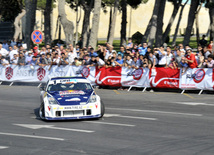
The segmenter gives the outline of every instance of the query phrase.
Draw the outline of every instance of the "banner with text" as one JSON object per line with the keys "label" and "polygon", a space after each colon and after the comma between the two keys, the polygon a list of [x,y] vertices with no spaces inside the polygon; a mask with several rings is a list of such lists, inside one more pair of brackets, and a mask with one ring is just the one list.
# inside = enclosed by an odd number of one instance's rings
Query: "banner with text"
{"label": "banner with text", "polygon": [[197,89],[210,90],[214,90],[214,78],[213,71],[214,69],[210,68],[202,68],[204,69],[197,68],[191,69],[189,68],[184,74],[180,74],[180,89]]}

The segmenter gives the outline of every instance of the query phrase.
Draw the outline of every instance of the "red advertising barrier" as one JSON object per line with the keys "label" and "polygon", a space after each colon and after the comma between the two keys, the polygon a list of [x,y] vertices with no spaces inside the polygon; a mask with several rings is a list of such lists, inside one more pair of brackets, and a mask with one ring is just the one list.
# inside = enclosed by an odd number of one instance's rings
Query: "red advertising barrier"
{"label": "red advertising barrier", "polygon": [[151,69],[150,72],[150,83],[151,87],[160,88],[171,88],[178,89],[179,87],[179,78],[180,70],[178,69],[174,69],[161,67],[159,68]]}
{"label": "red advertising barrier", "polygon": [[122,68],[120,67],[113,67],[107,68],[104,67],[100,68],[96,68],[96,72],[95,76],[96,78],[96,82],[98,85],[109,86],[121,86],[121,76]]}

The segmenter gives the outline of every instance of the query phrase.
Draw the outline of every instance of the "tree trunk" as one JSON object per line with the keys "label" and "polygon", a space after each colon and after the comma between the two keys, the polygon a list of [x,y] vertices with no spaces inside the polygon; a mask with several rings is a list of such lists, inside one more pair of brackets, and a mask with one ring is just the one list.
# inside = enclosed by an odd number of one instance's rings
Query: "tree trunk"
{"label": "tree trunk", "polygon": [[64,32],[66,38],[65,40],[67,47],[69,44],[73,44],[73,35],[74,27],[73,22],[68,20],[66,16],[65,9],[65,0],[60,0],[60,1],[58,0],[58,10],[61,24],[62,24]]}
{"label": "tree trunk", "polygon": [[109,36],[108,41],[110,45],[113,45],[114,35],[115,27],[116,23],[116,19],[119,5],[119,0],[115,0],[114,6],[114,10],[112,16],[112,22],[110,24]]}
{"label": "tree trunk", "polygon": [[147,24],[147,29],[146,29],[142,39],[142,43],[148,42],[147,41],[147,40],[149,36],[150,31],[151,29],[152,21],[153,17],[152,19],[153,15],[150,19],[148,26]]}
{"label": "tree trunk", "polygon": [[174,0],[173,4],[174,6],[173,12],[170,19],[166,29],[163,35],[163,37],[162,41],[165,42],[167,38],[168,34],[169,35],[171,28],[172,25],[178,12],[179,8],[181,4],[182,0],[179,0],[177,3],[177,0]]}
{"label": "tree trunk", "polygon": [[46,7],[44,12],[45,22],[44,20],[44,25],[45,41],[45,45],[50,44],[51,44],[51,39],[52,41],[51,36],[51,16],[52,8],[51,3],[52,5],[52,0],[46,0]]}
{"label": "tree trunk", "polygon": [[15,32],[13,38],[15,41],[16,41],[21,33],[22,29],[21,30],[20,22],[22,18],[26,13],[27,12],[23,9],[21,13],[19,13],[17,17],[15,19],[14,24],[15,28]]}
{"label": "tree trunk", "polygon": [[160,6],[157,19],[157,26],[158,28],[156,32],[155,41],[155,45],[156,47],[160,47],[163,43],[163,39],[162,41],[163,35],[163,20],[165,8],[166,2],[166,0],[161,0]]}
{"label": "tree trunk", "polygon": [[99,27],[100,12],[101,6],[101,0],[95,0],[94,5],[94,12],[92,22],[92,26],[90,35],[89,44],[90,45],[95,49],[96,49],[97,41],[97,39]]}
{"label": "tree trunk", "polygon": [[127,18],[127,0],[123,0],[121,1],[122,13],[122,17],[121,28],[121,32],[120,45],[126,45],[126,32]]}
{"label": "tree trunk", "polygon": [[192,0],[191,2],[190,9],[188,17],[188,22],[185,33],[183,44],[184,46],[188,44],[189,44],[190,39],[193,25],[195,19],[195,15],[197,8],[199,4],[199,0]]}
{"label": "tree trunk", "polygon": [[112,17],[113,11],[112,10],[112,6],[110,6],[109,19],[109,24],[107,38],[107,42],[109,42],[110,32],[111,25],[112,21]]}
{"label": "tree trunk", "polygon": [[176,41],[179,28],[183,13],[184,8],[188,2],[190,0],[186,0],[186,1],[181,7],[179,18],[177,23],[174,35],[172,43],[173,47],[176,43]]}
{"label": "tree trunk", "polygon": [[199,29],[199,25],[198,16],[203,3],[202,1],[197,11],[196,10],[196,15],[195,19],[196,17],[195,21],[196,19],[195,25],[196,23],[196,37],[197,45],[199,45],[200,35]]}
{"label": "tree trunk", "polygon": [[157,21],[160,5],[160,4],[162,0],[156,0],[155,3],[155,5],[153,11],[152,19],[151,23],[151,27],[148,40],[148,46],[153,46],[153,44],[154,42],[157,29]]}
{"label": "tree trunk", "polygon": [[76,9],[76,33],[75,40],[75,44],[77,44],[78,40],[78,30],[79,24],[81,17],[81,7],[80,10],[80,16],[78,13],[79,9],[77,8],[80,6],[77,6]]}
{"label": "tree trunk", "polygon": [[25,43],[27,43],[27,47],[28,51],[30,49],[32,44],[31,37],[31,33],[33,32],[35,24],[35,17],[37,4],[37,0],[25,0],[25,4],[26,16],[26,23],[25,28],[26,26],[25,35]]}
{"label": "tree trunk", "polygon": [[210,24],[207,34],[208,32],[210,35],[210,40],[213,40],[212,32],[214,31],[213,27],[214,28],[213,26],[212,28],[213,23],[212,14],[212,8],[209,8],[209,12]]}
{"label": "tree trunk", "polygon": [[84,10],[84,16],[82,30],[82,35],[83,47],[85,47],[87,43],[87,39],[89,30],[90,19],[90,15],[91,9],[90,11],[88,10]]}

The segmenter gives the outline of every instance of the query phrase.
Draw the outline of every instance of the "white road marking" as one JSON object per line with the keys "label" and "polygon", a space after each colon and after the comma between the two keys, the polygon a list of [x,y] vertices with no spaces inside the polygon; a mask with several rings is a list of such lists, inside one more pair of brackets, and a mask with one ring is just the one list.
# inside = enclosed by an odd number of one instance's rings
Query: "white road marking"
{"label": "white road marking", "polygon": [[22,134],[8,133],[0,132],[0,135],[14,136],[21,137],[33,138],[42,139],[53,140],[64,141],[64,139],[60,138],[48,137],[40,136],[26,135]]}
{"label": "white road marking", "polygon": [[87,123],[101,124],[109,125],[120,126],[133,127],[136,125],[126,124],[115,123],[103,122],[96,122],[88,121],[84,121]]}
{"label": "white road marking", "polygon": [[168,114],[175,115],[179,115],[194,116],[199,116],[197,117],[204,116],[202,114],[198,114],[188,113],[184,113],[172,112],[160,111],[146,110],[133,109],[129,109],[117,108],[105,108],[108,109],[112,110],[127,111],[131,111],[140,112],[155,113]]}
{"label": "white road marking", "polygon": [[201,103],[191,102],[172,102],[178,104],[190,105],[195,106],[199,105],[210,106],[214,106],[214,104]]}
{"label": "white road marking", "polygon": [[113,117],[121,115],[119,114],[104,114],[103,118],[104,117]]}
{"label": "white road marking", "polygon": [[153,120],[153,121],[158,119],[154,118],[141,117],[129,116],[125,116],[121,115],[116,117],[128,118],[137,119],[149,120]]}
{"label": "white road marking", "polygon": [[10,147],[4,146],[0,146],[0,149],[6,149]]}
{"label": "white road marking", "polygon": [[71,131],[82,132],[87,133],[91,133],[95,131],[86,130],[78,129],[64,128],[58,127],[54,127],[54,125],[41,125],[27,124],[12,124],[15,125],[27,128],[34,129],[39,129],[44,128],[53,129],[60,130]]}

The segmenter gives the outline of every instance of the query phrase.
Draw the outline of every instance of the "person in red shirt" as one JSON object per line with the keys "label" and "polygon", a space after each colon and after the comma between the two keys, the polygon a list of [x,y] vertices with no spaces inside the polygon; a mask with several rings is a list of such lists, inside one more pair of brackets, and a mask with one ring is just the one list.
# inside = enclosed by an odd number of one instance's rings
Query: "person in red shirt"
{"label": "person in red shirt", "polygon": [[191,68],[197,68],[198,65],[195,57],[195,54],[192,53],[192,49],[188,49],[187,51],[186,60],[188,62],[188,66]]}

